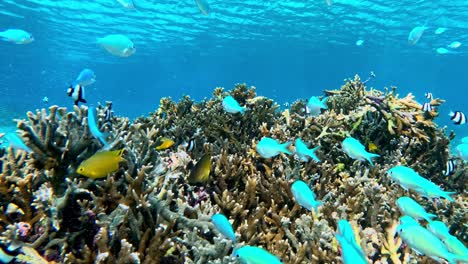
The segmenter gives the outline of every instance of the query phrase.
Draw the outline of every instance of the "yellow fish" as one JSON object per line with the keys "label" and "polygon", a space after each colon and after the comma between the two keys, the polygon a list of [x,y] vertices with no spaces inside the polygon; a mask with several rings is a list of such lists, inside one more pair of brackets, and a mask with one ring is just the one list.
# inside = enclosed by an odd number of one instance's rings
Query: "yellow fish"
{"label": "yellow fish", "polygon": [[122,157],[124,149],[113,151],[105,151],[96,153],[92,156],[86,160],[81,163],[76,172],[82,175],[93,179],[105,177],[109,174],[119,169],[119,163],[125,160]]}
{"label": "yellow fish", "polygon": [[378,148],[373,142],[369,142],[368,145],[368,150],[369,152],[373,152],[377,150],[378,150]]}
{"label": "yellow fish", "polygon": [[207,154],[205,154],[198,162],[193,169],[192,169],[188,178],[188,182],[191,184],[202,183],[204,183],[208,181],[211,168],[211,155]]}
{"label": "yellow fish", "polygon": [[163,150],[171,147],[174,143],[174,141],[173,140],[166,137],[160,137],[156,142],[156,150]]}

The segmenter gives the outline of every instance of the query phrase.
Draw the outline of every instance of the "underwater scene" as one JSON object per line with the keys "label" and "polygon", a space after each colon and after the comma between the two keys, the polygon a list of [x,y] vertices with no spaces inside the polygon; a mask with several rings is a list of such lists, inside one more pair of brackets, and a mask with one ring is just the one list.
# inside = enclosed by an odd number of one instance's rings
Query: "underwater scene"
{"label": "underwater scene", "polygon": [[442,1],[414,0],[284,0],[280,1],[240,0],[0,0],[0,263],[167,263],[242,263],[251,264],[302,263],[389,264],[412,263],[468,263],[468,137],[467,128],[468,2],[464,0]]}

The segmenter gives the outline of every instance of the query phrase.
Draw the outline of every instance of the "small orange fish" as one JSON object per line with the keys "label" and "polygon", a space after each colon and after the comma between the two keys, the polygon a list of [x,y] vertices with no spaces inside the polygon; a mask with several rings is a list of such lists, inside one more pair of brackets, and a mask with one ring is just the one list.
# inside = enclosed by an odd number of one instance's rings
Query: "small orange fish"
{"label": "small orange fish", "polygon": [[108,151],[98,152],[86,160],[81,163],[76,172],[82,175],[93,179],[106,177],[109,174],[119,169],[119,163],[125,160],[122,157],[124,149],[113,151]]}

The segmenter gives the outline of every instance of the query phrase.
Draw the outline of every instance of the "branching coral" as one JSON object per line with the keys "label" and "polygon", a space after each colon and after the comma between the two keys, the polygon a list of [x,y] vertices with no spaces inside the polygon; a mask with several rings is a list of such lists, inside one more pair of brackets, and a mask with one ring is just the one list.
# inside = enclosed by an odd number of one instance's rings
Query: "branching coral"
{"label": "branching coral", "polygon": [[[102,148],[100,142],[94,139],[88,129],[86,107],[74,107],[72,113],[56,106],[27,115],[27,120],[18,120],[18,126],[27,145],[34,151],[30,154],[12,149],[6,150],[1,159],[0,188],[0,207],[4,213],[0,218],[0,242],[4,247],[22,248],[46,261],[75,263],[238,263],[230,256],[234,246],[250,245],[261,247],[281,258],[284,263],[340,263],[340,253],[335,237],[336,224],[339,219],[349,220],[368,259],[378,263],[406,263],[410,252],[401,248],[398,240],[394,240],[395,222],[399,215],[394,201],[406,192],[392,184],[386,175],[387,169],[397,164],[409,165],[445,188],[459,192],[454,203],[422,203],[425,207],[449,225],[457,236],[466,242],[466,227],[459,224],[466,221],[466,173],[457,174],[457,181],[439,177],[448,156],[449,137],[432,121],[437,112],[423,113],[412,94],[399,99],[395,88],[386,91],[370,90],[357,78],[346,82],[340,90],[326,91],[328,108],[319,117],[308,116],[304,111],[304,101],[297,101],[287,110],[281,110],[273,100],[257,95],[254,88],[239,83],[231,92],[217,87],[211,98],[198,103],[186,96],[176,103],[170,98],[161,98],[159,108],[147,117],[141,117],[132,122],[125,118],[114,116],[108,124],[103,122],[103,108],[98,108],[98,128],[111,134],[110,149],[125,148],[124,162],[117,171],[100,180],[93,180],[78,176],[75,171],[79,163]],[[292,141],[299,137],[310,146],[321,146],[317,154],[323,162],[301,162],[293,156],[283,155],[270,159],[260,158],[254,147],[264,135],[283,142]],[[346,136],[353,136],[366,145],[373,144],[381,156],[373,167],[344,155],[340,143]],[[318,212],[310,212],[296,204],[289,184],[298,179],[305,181],[323,203]],[[210,179],[205,183],[189,184],[187,178],[193,165],[207,152],[212,156]],[[219,212],[227,216],[232,222],[237,238],[236,245],[221,235],[210,220],[210,216]],[[249,110],[242,114],[225,113],[220,102],[229,94]],[[157,139],[164,136],[176,141],[174,147],[159,151],[155,149]],[[193,149],[187,149],[189,140],[195,143]],[[443,101],[435,98],[433,105],[440,105]],[[458,168],[462,172],[467,170],[462,163]]]}

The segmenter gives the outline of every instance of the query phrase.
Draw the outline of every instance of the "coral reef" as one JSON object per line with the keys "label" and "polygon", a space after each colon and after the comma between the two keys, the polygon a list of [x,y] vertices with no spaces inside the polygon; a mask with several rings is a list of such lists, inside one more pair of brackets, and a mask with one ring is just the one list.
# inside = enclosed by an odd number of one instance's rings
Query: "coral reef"
{"label": "coral reef", "polygon": [[[86,106],[76,107],[70,112],[57,106],[27,114],[27,119],[17,121],[23,140],[34,151],[29,154],[21,150],[7,149],[1,157],[0,188],[0,244],[9,254],[16,255],[16,262],[44,263],[239,263],[231,255],[233,247],[242,245],[260,246],[279,257],[285,263],[340,263],[340,253],[334,236],[338,219],[348,219],[358,235],[358,241],[371,263],[409,263],[410,256],[422,263],[430,261],[426,257],[417,256],[393,238],[399,213],[394,203],[399,196],[410,195],[449,226],[453,234],[466,243],[468,239],[466,208],[467,167],[461,163],[454,176],[444,177],[442,172],[449,157],[449,144],[454,135],[449,136],[432,121],[438,112],[424,113],[411,94],[400,99],[395,88],[381,90],[367,89],[357,76],[337,90],[326,91],[328,109],[317,117],[308,116],[304,110],[306,101],[300,100],[293,103],[289,109],[283,110],[273,100],[257,95],[254,88],[239,83],[232,91],[216,88],[211,99],[197,102],[186,96],[176,103],[170,98],[161,98],[159,109],[130,123],[128,118],[113,116],[110,122],[104,122],[104,108],[98,108],[98,124],[101,130],[110,134],[110,149],[125,149],[125,161],[117,171],[102,179],[91,180],[76,173],[77,165],[104,147],[88,131]],[[397,164],[408,165],[445,189],[458,192],[453,203],[428,201],[395,185],[386,175],[386,171]],[[283,142],[292,141],[299,137],[312,146],[321,146],[317,153],[322,162],[302,162],[293,155],[264,159],[256,154],[255,145],[264,135]],[[339,143],[347,136],[353,136],[366,145],[373,143],[381,156],[373,167],[345,156]],[[295,203],[290,188],[291,183],[299,178],[310,185],[323,205],[313,214]],[[189,184],[188,177],[193,166],[205,153],[211,156],[211,172],[208,182]],[[221,236],[209,219],[214,213],[222,213],[230,219],[237,235],[238,245]],[[242,114],[231,114],[224,111],[220,101],[229,94],[249,110]],[[175,145],[165,150],[156,151],[157,139],[163,136],[174,140]],[[186,144],[192,140],[196,143],[194,149],[188,149]],[[436,98],[431,104],[438,106],[444,101]]]}

